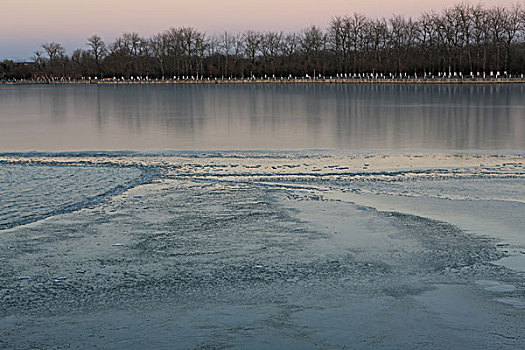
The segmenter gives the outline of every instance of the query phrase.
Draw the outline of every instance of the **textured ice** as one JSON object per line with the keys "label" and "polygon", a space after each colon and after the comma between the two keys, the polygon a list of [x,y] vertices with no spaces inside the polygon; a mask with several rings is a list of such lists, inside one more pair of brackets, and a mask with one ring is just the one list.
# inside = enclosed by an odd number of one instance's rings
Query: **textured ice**
{"label": "textured ice", "polygon": [[8,228],[38,220],[43,218],[78,209],[91,204],[95,204],[104,199],[104,196],[115,194],[138,181],[142,174],[142,170],[134,168],[75,166],[41,165],[29,163],[13,164],[0,163],[0,220],[0,229]]}
{"label": "textured ice", "polygon": [[[246,153],[219,153],[8,155],[0,156],[1,166],[25,168],[29,162],[44,168],[60,169],[73,178],[78,175],[88,180],[109,175],[105,169],[125,170],[114,184],[131,183],[127,188],[103,196],[104,200],[80,209],[56,213],[48,219],[0,231],[0,326],[6,330],[0,345],[9,348],[48,348],[59,347],[98,348],[254,348],[329,349],[349,347],[358,349],[425,348],[493,348],[512,349],[525,347],[525,317],[522,310],[525,291],[523,273],[494,263],[525,248],[522,226],[524,175],[522,154],[361,154],[316,152]],[[135,186],[137,176],[128,177],[127,171],[140,175],[153,174],[150,182]],[[97,176],[82,174],[82,170],[101,169]]]}
{"label": "textured ice", "polygon": [[475,283],[481,286],[487,291],[497,293],[513,292],[516,291],[516,287],[511,285],[505,284],[498,281],[483,280],[479,280]]}
{"label": "textured ice", "polygon": [[517,308],[524,309],[525,309],[525,300],[516,298],[505,297],[507,298],[500,298],[494,299],[497,301],[506,304],[511,305]]}

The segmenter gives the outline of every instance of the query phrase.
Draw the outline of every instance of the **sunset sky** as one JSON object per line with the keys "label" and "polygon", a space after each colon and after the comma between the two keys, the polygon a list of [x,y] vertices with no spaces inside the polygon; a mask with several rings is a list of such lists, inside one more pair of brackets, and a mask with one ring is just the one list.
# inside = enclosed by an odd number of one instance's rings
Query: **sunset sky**
{"label": "sunset sky", "polygon": [[[313,24],[325,26],[334,15],[349,14],[355,11],[371,16],[389,16],[394,13],[415,16],[426,10],[439,10],[446,6],[457,3],[457,0],[269,0],[208,0],[192,1],[170,0],[86,0],[81,2],[72,0],[1,0],[0,41],[0,58],[28,59],[43,42],[55,41],[63,44],[69,52],[75,48],[84,46],[87,37],[95,33],[100,34],[105,40],[110,41],[118,34],[127,31],[135,31],[141,34],[148,35],[162,31],[172,26],[192,26],[209,33],[214,33],[226,30],[237,32],[249,29],[262,30],[270,29],[287,31],[298,30]],[[481,4],[510,6],[516,0],[482,0]]]}

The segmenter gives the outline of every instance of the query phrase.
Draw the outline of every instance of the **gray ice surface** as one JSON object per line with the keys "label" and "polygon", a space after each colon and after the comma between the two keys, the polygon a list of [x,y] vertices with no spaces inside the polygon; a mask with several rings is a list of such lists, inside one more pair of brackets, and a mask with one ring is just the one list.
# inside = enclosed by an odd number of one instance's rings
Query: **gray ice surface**
{"label": "gray ice surface", "polygon": [[80,208],[90,204],[95,204],[104,199],[104,196],[115,194],[138,181],[142,173],[140,169],[132,168],[77,166],[63,166],[43,165],[27,163],[17,164],[5,164],[0,164],[0,229],[12,227],[38,220],[44,217],[55,215]]}
{"label": "gray ice surface", "polygon": [[[383,179],[387,175],[277,175],[283,156],[290,171],[300,172],[300,164],[326,162],[342,167],[337,156],[267,155],[253,156],[187,155],[188,163],[148,159],[159,170],[150,183],[134,186],[95,205],[49,217],[39,221],[0,231],[0,348],[13,349],[107,349],[422,349],[517,349],[525,347],[525,277],[523,272],[494,263],[507,255],[500,241],[508,236],[513,252],[524,242],[519,240],[519,217],[524,205],[519,194],[507,195],[509,186],[523,192],[523,177],[508,174],[484,176],[481,171],[465,179],[452,173],[452,179],[440,180],[433,171],[411,184],[413,170],[402,172],[395,184]],[[501,219],[501,233],[492,235],[490,228],[480,233],[474,229],[486,221],[497,226]],[[456,187],[462,189],[461,198],[440,198],[435,195]],[[220,162],[238,162],[239,167],[222,167]],[[227,176],[209,175],[210,168]],[[253,173],[267,170],[268,176]]]}

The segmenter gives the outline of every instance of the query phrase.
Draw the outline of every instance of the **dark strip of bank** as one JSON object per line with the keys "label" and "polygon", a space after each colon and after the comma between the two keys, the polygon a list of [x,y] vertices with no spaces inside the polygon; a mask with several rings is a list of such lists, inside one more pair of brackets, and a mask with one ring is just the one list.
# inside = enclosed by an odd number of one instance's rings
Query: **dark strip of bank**
{"label": "dark strip of bank", "polygon": [[321,83],[326,84],[491,84],[495,83],[500,84],[504,83],[521,84],[525,84],[525,77],[511,77],[510,78],[504,77],[473,77],[459,77],[405,78],[328,78],[301,78],[261,79],[253,78],[249,79],[245,78],[231,79],[212,78],[196,79],[152,79],[144,78],[122,79],[77,79],[57,78],[30,80],[0,80],[0,84],[7,85],[70,84],[120,85],[121,84],[131,85],[160,84],[298,84],[317,84]]}

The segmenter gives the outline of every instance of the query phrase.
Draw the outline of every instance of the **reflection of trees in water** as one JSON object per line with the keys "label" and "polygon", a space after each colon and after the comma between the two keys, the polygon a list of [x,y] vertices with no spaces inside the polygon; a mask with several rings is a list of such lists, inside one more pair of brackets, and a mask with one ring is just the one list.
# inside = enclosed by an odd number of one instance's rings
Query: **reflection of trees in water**
{"label": "reflection of trees in water", "polygon": [[215,86],[195,85],[197,86],[141,87],[103,87],[111,92],[105,96],[102,106],[105,115],[116,118],[121,126],[136,132],[147,131],[149,127],[162,128],[175,135],[193,134],[205,137],[217,134],[243,139],[250,135],[260,138],[278,135],[289,138],[288,143],[294,147],[310,147],[309,138],[314,137],[321,147],[363,148],[447,148],[451,149],[516,148],[523,147],[520,126],[524,111],[521,96],[524,88],[519,86],[471,85],[303,85],[283,86],[279,85]]}
{"label": "reflection of trees in water", "polygon": [[334,133],[338,136],[338,146],[353,148],[409,148],[478,149],[503,148],[518,149],[524,147],[521,125],[525,110],[520,98],[524,87],[480,86],[469,86],[449,85],[445,86],[393,85],[362,87],[354,89],[350,87],[352,98],[342,98],[337,101],[336,129],[347,131]]}
{"label": "reflection of trees in water", "polygon": [[243,149],[282,147],[291,148],[406,149],[428,148],[435,149],[525,149],[524,129],[525,107],[522,98],[525,88],[521,85],[375,85],[305,84],[271,85],[186,85],[68,86],[31,89],[17,113],[22,113],[37,99],[39,115],[48,116],[58,132],[79,129],[86,133],[92,132],[98,139],[122,136],[148,140],[148,144],[155,145],[160,133],[169,141],[168,147],[178,149],[180,140],[186,140],[188,147],[211,149],[226,146]]}

